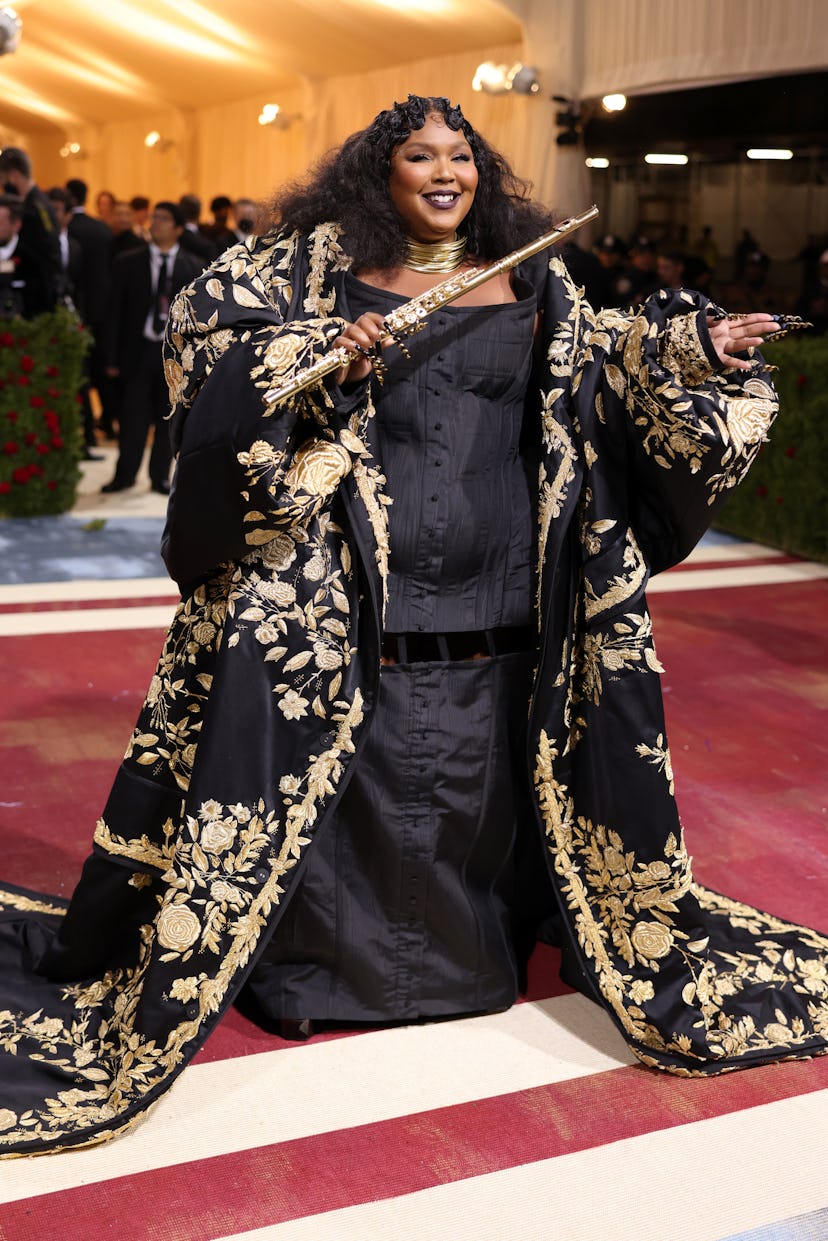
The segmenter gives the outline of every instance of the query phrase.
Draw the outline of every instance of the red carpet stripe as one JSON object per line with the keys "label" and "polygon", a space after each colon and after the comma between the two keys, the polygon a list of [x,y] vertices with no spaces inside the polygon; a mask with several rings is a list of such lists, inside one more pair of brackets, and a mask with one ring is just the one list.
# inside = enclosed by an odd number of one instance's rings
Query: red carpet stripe
{"label": "red carpet stripe", "polygon": [[136,1241],[200,1241],[367,1202],[389,1198],[690,1123],[702,1121],[828,1087],[828,1058],[808,1063],[787,1063],[706,1080],[669,1078],[638,1067],[625,1068],[516,1093],[198,1161],[9,1203],[0,1210],[0,1235],[10,1241],[85,1241],[99,1234],[103,1220],[109,1233]]}

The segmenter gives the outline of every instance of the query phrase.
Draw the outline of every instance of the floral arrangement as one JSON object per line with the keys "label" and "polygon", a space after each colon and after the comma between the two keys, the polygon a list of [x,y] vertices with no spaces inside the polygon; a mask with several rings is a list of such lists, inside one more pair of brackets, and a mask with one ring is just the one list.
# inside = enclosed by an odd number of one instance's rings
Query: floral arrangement
{"label": "floral arrangement", "polygon": [[79,463],[83,450],[79,391],[83,375],[83,360],[90,343],[89,335],[76,317],[63,307],[31,320],[0,318],[0,516],[15,517],[62,513],[72,507],[80,474]]}
{"label": "floral arrangement", "polygon": [[780,398],[780,413],[746,478],[732,494],[716,521],[717,528],[811,559],[828,561],[828,337],[806,335],[788,338],[762,350],[768,361],[778,368],[772,376]]}

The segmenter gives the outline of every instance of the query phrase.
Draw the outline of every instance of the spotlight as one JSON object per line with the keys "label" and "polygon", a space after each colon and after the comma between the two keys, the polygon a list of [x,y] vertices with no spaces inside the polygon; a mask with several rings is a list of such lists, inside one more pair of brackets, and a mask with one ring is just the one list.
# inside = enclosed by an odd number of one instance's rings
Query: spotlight
{"label": "spotlight", "polygon": [[608,158],[604,157],[587,157],[585,160],[585,164],[588,168],[595,169],[605,169],[609,167],[610,162]]}
{"label": "spotlight", "polygon": [[499,64],[489,61],[480,64],[477,68],[472,83],[472,88],[476,91],[496,95],[512,92],[525,95],[537,94],[541,89],[537,70],[520,62],[516,62],[510,67],[505,64]]}
{"label": "spotlight", "polygon": [[510,89],[517,94],[537,94],[540,90],[540,84],[537,70],[518,62],[509,70],[507,75]]}
{"label": "spotlight", "polygon": [[510,88],[508,77],[510,69],[504,64],[497,64],[490,61],[481,63],[477,68],[472,83],[473,90],[495,95],[507,93]]}
{"label": "spotlight", "polygon": [[299,114],[286,114],[278,104],[268,103],[263,106],[258,118],[258,124],[264,127],[271,126],[280,130],[288,129],[294,120],[299,119]]}
{"label": "spotlight", "polygon": [[62,158],[68,158],[73,156],[82,158],[85,154],[80,144],[76,142],[70,142],[65,144],[60,149],[59,153]]}
{"label": "spotlight", "polygon": [[605,95],[602,99],[602,105],[605,111],[612,113],[623,110],[626,106],[627,101],[626,96],[622,93],[613,93]]}
{"label": "spotlight", "polygon": [[148,149],[157,151],[162,153],[168,151],[174,144],[173,139],[164,138],[157,129],[147,133],[144,139],[144,144]]}
{"label": "spotlight", "polygon": [[22,21],[12,7],[2,7],[0,11],[0,55],[10,54],[17,50],[22,30]]}
{"label": "spotlight", "polygon": [[649,153],[645,155],[645,162],[650,165],[686,165],[689,157],[685,154],[661,153]]}
{"label": "spotlight", "polygon": [[748,158],[754,160],[788,160],[793,158],[793,151],[789,149],[773,149],[751,148],[746,153]]}

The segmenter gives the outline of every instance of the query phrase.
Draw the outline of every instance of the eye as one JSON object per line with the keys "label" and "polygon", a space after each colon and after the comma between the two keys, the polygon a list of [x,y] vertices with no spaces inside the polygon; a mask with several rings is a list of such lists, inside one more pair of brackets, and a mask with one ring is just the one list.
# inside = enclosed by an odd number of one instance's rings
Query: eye
{"label": "eye", "polygon": [[453,158],[466,163],[471,162],[472,158],[470,154],[466,153],[459,153]]}

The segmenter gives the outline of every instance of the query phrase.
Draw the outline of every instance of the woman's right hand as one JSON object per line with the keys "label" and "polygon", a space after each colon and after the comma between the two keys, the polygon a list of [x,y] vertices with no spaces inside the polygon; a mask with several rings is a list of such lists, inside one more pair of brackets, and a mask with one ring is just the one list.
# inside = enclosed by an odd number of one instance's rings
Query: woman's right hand
{"label": "woman's right hand", "polygon": [[373,351],[384,330],[383,316],[374,312],[366,312],[353,323],[348,325],[345,330],[333,343],[333,348],[344,347],[353,352],[354,361],[336,370],[334,378],[338,385],[362,380],[370,374],[372,367],[370,359],[365,357],[359,350]]}

